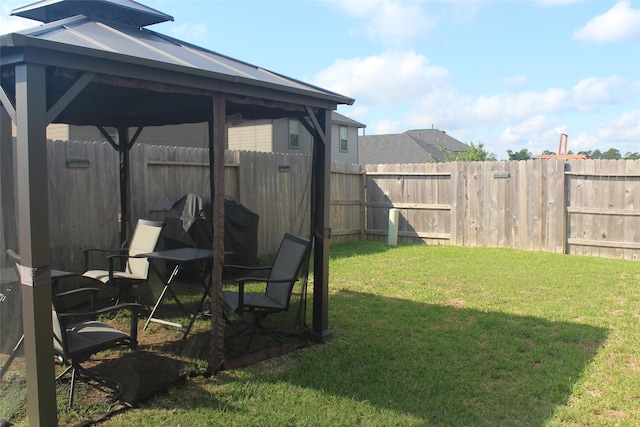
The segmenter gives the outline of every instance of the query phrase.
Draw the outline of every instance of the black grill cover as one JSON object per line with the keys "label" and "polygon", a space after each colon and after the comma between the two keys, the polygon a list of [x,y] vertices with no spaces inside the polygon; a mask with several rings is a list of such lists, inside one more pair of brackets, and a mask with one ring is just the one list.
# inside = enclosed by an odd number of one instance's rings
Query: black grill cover
{"label": "black grill cover", "polygon": [[[163,231],[163,242],[165,250],[180,247],[212,248],[213,234],[211,221],[212,209],[210,201],[191,193],[190,192],[174,203],[165,216],[166,225]],[[259,217],[234,199],[225,197],[224,241],[225,251],[231,251],[235,254],[225,257],[225,263],[250,266],[258,265],[257,250],[257,236]]]}

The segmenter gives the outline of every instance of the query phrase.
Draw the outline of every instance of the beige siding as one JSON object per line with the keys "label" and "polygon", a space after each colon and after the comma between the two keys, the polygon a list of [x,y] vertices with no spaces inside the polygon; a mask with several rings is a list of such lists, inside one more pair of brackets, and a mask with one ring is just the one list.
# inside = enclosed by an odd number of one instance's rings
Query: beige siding
{"label": "beige siding", "polygon": [[187,124],[163,126],[153,126],[144,128],[137,142],[152,145],[163,145],[181,147],[185,147],[208,148],[208,123],[197,123],[195,124]]}
{"label": "beige siding", "polygon": [[48,139],[57,140],[62,140],[62,141],[70,139],[69,130],[69,126],[65,124],[52,124],[47,127],[46,131],[46,135]]}
{"label": "beige siding", "polygon": [[265,152],[269,152],[273,151],[273,127],[270,121],[257,121],[247,124],[228,128],[228,148],[232,150],[260,151]]}

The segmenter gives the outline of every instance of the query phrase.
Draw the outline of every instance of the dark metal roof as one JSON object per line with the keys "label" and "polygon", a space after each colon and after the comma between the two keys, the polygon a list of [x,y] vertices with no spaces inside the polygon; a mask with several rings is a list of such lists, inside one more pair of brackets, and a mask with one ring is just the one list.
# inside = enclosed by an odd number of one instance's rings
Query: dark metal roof
{"label": "dark metal roof", "polygon": [[[51,49],[65,51],[76,51],[81,50],[88,55],[117,59],[121,61],[141,63],[146,60],[154,63],[149,65],[158,67],[171,66],[182,68],[184,73],[193,73],[201,75],[205,72],[226,80],[249,81],[257,85],[285,88],[299,92],[307,92],[349,103],[347,98],[299,81],[267,70],[143,28],[142,29],[97,22],[83,16],[69,18],[16,33],[24,37],[12,37],[16,45],[37,44]],[[45,42],[45,45],[37,42]]]}
{"label": "dark metal roof", "polygon": [[[338,104],[352,104],[355,100],[326,90],[147,29],[97,20],[81,15],[71,17],[0,37],[0,65],[6,70],[21,62],[35,62],[52,67],[47,98],[50,105],[70,87],[84,71],[96,73],[90,84],[51,122],[81,125],[126,126],[141,126],[201,122],[210,118],[210,97],[206,94],[215,91],[237,96],[269,100],[270,106],[253,103],[241,104],[228,102],[228,114],[242,113],[244,118],[276,118],[291,115],[290,105],[335,109]],[[13,98],[10,71],[3,71],[2,86],[7,90],[9,98]],[[280,102],[282,106],[274,108],[273,102]]]}
{"label": "dark metal roof", "polygon": [[131,0],[45,0],[13,10],[12,15],[31,19],[46,23],[52,22],[78,15],[83,15],[95,20],[131,25],[139,27],[175,20],[171,16]]}

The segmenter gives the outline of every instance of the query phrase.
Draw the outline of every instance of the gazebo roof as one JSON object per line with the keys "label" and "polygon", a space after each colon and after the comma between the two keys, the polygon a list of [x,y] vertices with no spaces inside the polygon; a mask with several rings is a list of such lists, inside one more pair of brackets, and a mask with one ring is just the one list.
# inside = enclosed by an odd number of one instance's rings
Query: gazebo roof
{"label": "gazebo roof", "polygon": [[[14,15],[44,20],[44,25],[0,37],[0,66],[9,71],[13,63],[35,62],[51,67],[47,93],[48,102],[52,102],[68,90],[83,72],[96,73],[90,84],[51,122],[81,125],[123,126],[141,126],[201,122],[210,117],[208,95],[213,91],[230,95],[227,109],[229,115],[241,113],[244,118],[265,117],[279,117],[289,114],[293,105],[335,109],[338,104],[352,104],[354,100],[332,92],[150,30],[137,25],[125,24],[123,19],[111,19],[129,14],[145,24],[173,19],[169,16],[129,0],[47,0],[13,11]],[[2,86],[9,89],[11,76],[10,71],[2,74]],[[268,103],[243,102],[248,97],[272,101]],[[55,16],[61,16],[60,20],[49,22]]]}

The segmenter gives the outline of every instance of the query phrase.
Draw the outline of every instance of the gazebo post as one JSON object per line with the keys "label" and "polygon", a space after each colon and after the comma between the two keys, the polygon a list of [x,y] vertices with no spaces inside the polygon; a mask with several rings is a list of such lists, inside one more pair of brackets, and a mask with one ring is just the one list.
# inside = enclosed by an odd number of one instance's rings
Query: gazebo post
{"label": "gazebo post", "polygon": [[52,341],[51,292],[48,199],[47,151],[46,140],[46,85],[45,66],[27,63],[16,66],[17,167],[16,171],[19,237],[19,249],[21,257],[21,283],[25,355],[27,379],[27,412],[30,426],[57,426],[54,357]]}
{"label": "gazebo post", "polygon": [[314,242],[314,274],[312,327],[315,338],[323,343],[332,333],[328,327],[328,293],[330,230],[329,226],[330,212],[330,199],[331,147],[331,109],[321,109],[318,114],[315,134],[314,152],[312,168],[315,168],[314,197],[315,210],[313,227],[315,231]]}
{"label": "gazebo post", "polygon": [[215,374],[222,369],[224,362],[224,333],[223,310],[222,272],[224,261],[224,198],[225,194],[224,179],[224,154],[226,134],[226,97],[220,93],[213,93],[212,100],[212,117],[209,121],[209,164],[212,210],[212,218],[213,240],[212,244],[213,252],[210,294],[211,304],[211,320],[212,324],[211,339],[209,349],[209,369]]}
{"label": "gazebo post", "polygon": [[130,164],[129,141],[129,131],[127,127],[123,126],[118,129],[118,148],[120,167],[119,166],[120,175],[120,179],[119,183],[120,187],[120,208],[121,212],[119,220],[120,220],[120,231],[119,244],[121,247],[128,241],[127,230],[129,215],[129,198],[128,185]]}

